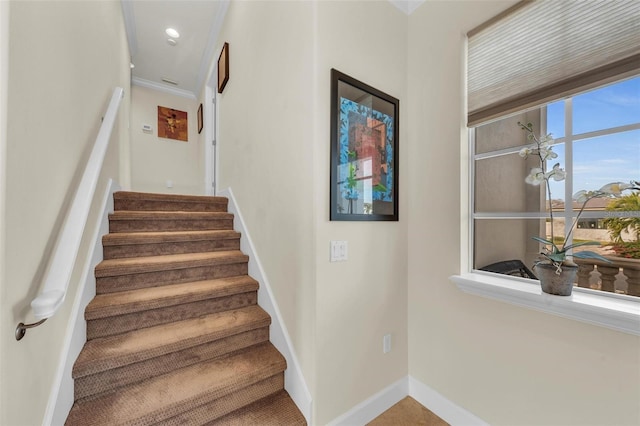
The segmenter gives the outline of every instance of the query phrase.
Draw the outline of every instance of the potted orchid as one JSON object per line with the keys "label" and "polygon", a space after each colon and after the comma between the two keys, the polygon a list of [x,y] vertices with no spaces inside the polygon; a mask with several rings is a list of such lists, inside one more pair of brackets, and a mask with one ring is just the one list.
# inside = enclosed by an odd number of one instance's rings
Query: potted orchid
{"label": "potted orchid", "polygon": [[531,237],[542,244],[541,257],[534,264],[534,269],[539,276],[543,291],[551,294],[564,295],[570,296],[578,267],[570,258],[591,258],[607,262],[611,262],[597,253],[587,250],[575,252],[571,249],[583,246],[590,245],[599,246],[600,242],[592,241],[574,243],[568,243],[573,232],[588,202],[594,198],[607,197],[619,197],[622,191],[629,189],[638,189],[639,183],[633,181],[629,184],[619,182],[609,183],[598,190],[590,191],[580,190],[573,197],[576,202],[580,203],[581,207],[571,226],[569,231],[560,244],[556,242],[554,234],[554,220],[550,184],[551,180],[560,181],[566,179],[566,173],[557,162],[549,169],[546,162],[557,158],[557,154],[552,149],[553,139],[551,134],[536,137],[531,123],[524,124],[518,121],[519,126],[527,133],[527,139],[534,143],[520,150],[519,155],[524,158],[534,155],[539,158],[539,167],[532,168],[529,174],[525,179],[526,183],[537,186],[544,184],[549,205],[549,215],[551,223],[550,239],[542,238],[537,236]]}

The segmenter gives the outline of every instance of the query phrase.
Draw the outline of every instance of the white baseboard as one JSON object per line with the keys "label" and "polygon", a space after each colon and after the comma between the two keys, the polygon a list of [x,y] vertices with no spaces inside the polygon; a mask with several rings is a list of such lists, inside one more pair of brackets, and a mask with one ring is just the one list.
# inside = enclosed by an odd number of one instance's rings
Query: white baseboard
{"label": "white baseboard", "polygon": [[409,395],[414,399],[437,415],[448,423],[454,426],[489,426],[486,422],[456,404],[425,384],[411,376],[408,376],[409,386]]}
{"label": "white baseboard", "polygon": [[258,303],[272,318],[270,329],[270,339],[273,345],[280,351],[287,361],[287,369],[285,373],[285,388],[304,416],[308,424],[311,424],[312,410],[312,399],[290,338],[271,288],[269,281],[263,268],[231,188],[227,188],[217,195],[229,198],[228,211],[234,215],[234,229],[241,233],[241,250],[249,256],[248,273],[260,283],[258,294]]}
{"label": "white baseboard", "polygon": [[362,402],[329,423],[330,426],[363,426],[377,417],[392,406],[407,396],[411,397],[447,422],[453,426],[488,426],[488,424],[476,416],[446,398],[433,389],[411,376],[406,376]]}
{"label": "white baseboard", "polygon": [[101,206],[101,213],[91,241],[93,249],[89,259],[84,266],[79,286],[73,304],[63,343],[62,353],[43,420],[43,426],[55,425],[53,426],[64,425],[69,412],[74,402],[74,382],[72,376],[73,365],[86,341],[86,322],[84,318],[84,311],[88,303],[95,297],[96,291],[94,268],[103,259],[102,242],[101,236],[109,232],[108,213],[113,211],[114,204],[113,199],[113,193],[120,189],[118,185],[110,178],[105,191]]}
{"label": "white baseboard", "polygon": [[329,423],[328,426],[361,426],[366,424],[374,419],[398,402],[407,396],[409,391],[408,376],[401,379],[362,402]]}

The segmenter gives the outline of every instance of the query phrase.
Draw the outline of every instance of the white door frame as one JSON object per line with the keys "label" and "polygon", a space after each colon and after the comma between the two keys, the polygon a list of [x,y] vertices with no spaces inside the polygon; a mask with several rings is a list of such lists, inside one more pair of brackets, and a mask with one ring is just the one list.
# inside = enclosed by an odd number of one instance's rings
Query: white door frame
{"label": "white door frame", "polygon": [[217,84],[214,80],[213,76],[217,76],[217,66],[215,66],[211,75],[205,87],[205,97],[203,111],[205,122],[205,195],[216,195],[217,189],[218,174],[217,135],[217,125],[218,121],[216,104]]}

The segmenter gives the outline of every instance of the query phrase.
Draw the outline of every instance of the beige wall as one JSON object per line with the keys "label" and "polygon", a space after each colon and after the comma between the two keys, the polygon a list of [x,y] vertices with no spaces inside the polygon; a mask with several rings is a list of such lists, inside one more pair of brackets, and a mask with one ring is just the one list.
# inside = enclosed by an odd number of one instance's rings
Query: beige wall
{"label": "beige wall", "polygon": [[[204,194],[204,167],[200,137],[197,131],[197,111],[199,103],[195,100],[173,95],[139,86],[132,86],[131,118],[131,164],[132,190],[146,192],[189,194]],[[188,142],[158,137],[157,112],[158,105],[187,112],[188,122]],[[143,133],[142,124],[152,125],[152,133]],[[167,187],[167,180],[172,182],[173,188]]]}
{"label": "beige wall", "polygon": [[[407,118],[407,16],[387,2],[356,1],[352,2],[319,2],[317,18],[317,83],[315,100],[317,123],[315,143],[316,239],[316,311],[317,349],[316,424],[325,424],[406,375],[408,371],[407,338],[407,186],[408,125]],[[399,222],[329,222],[330,106],[330,71],[332,67],[399,99],[400,103],[399,168]],[[329,240],[348,240],[348,262],[329,263]],[[381,349],[384,334],[392,335],[392,351],[385,355]]]}
{"label": "beige wall", "polygon": [[[89,250],[87,238],[94,232],[97,202],[101,201],[108,177],[118,178],[121,173],[118,152],[126,143],[129,97],[129,57],[120,3],[116,1],[92,2],[10,2],[10,26],[7,165],[5,174],[6,184],[5,214],[6,234],[1,235],[6,251],[2,261],[4,278],[0,289],[1,347],[0,386],[2,395],[0,415],[0,425],[35,425],[41,423],[52,386],[78,281]],[[124,87],[126,92],[98,188],[67,298],[57,315],[38,328],[30,331],[20,343],[13,338],[16,324],[21,321],[32,321],[29,303],[37,295],[45,266],[63,219],[62,211],[66,211],[78,182],[91,145],[94,141],[113,90],[117,86]]]}
{"label": "beige wall", "polygon": [[[406,16],[386,2],[231,2],[220,40],[230,42],[230,79],[223,94],[218,96],[220,125],[219,129],[220,189],[232,186],[271,284],[314,398],[314,424],[324,424],[407,374],[406,305],[406,204],[403,189],[400,193],[400,223],[329,222],[329,116],[330,68],[336,68],[396,97],[401,100],[400,183],[403,178],[405,121],[402,107],[406,94]],[[333,238],[349,242],[349,261],[329,264],[329,243]],[[385,334],[392,334],[393,351],[386,355],[382,354],[382,339]]]}
{"label": "beige wall", "polygon": [[[9,2],[0,2],[0,305],[4,310],[4,289],[6,284],[5,275],[6,266],[5,259],[5,225],[6,165],[6,156],[7,134],[6,129],[8,105],[7,91],[8,87],[8,73],[9,69],[8,65],[9,49]],[[1,377],[1,370],[4,360],[4,350],[5,340],[0,338],[0,379]],[[0,385],[0,414],[4,411],[5,402],[4,397],[5,389]],[[0,326],[0,330],[4,331],[4,327]]]}
{"label": "beige wall", "polygon": [[[490,424],[501,425],[640,424],[640,338],[630,335],[462,293],[447,277],[458,272],[465,261],[468,241],[460,233],[467,220],[467,190],[465,165],[468,159],[464,113],[464,32],[506,8],[513,2],[427,2],[409,17],[409,140],[409,239],[409,373]],[[439,209],[431,205],[432,199],[440,200]]]}
{"label": "beige wall", "polygon": [[223,93],[217,96],[219,119],[218,137],[219,179],[218,190],[232,188],[273,291],[308,384],[312,390],[314,384],[315,310],[314,217],[317,213],[314,194],[314,160],[313,156],[315,111],[312,88],[315,83],[313,40],[313,2],[231,2],[216,51],[220,51],[223,42],[230,42],[230,77]]}

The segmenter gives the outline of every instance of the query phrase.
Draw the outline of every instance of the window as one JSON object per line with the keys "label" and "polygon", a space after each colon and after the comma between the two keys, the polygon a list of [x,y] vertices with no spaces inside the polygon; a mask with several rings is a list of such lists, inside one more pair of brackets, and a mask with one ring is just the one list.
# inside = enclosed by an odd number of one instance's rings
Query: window
{"label": "window", "polygon": [[[554,225],[554,236],[564,236],[576,214],[571,195],[579,189],[597,189],[602,182],[640,180],[640,30],[640,1],[622,0],[614,2],[553,2],[534,0],[519,2],[467,33],[467,124],[470,129],[470,201],[469,241],[468,270],[450,277],[462,291],[640,335],[640,297],[620,293],[640,294],[640,271],[635,260],[617,262],[623,266],[608,268],[582,264],[578,280],[580,285],[569,298],[541,294],[539,282],[526,278],[528,271],[519,265],[530,266],[540,250],[539,244],[530,236],[546,237],[551,231],[547,208],[565,222]],[[524,159],[517,154],[527,143],[525,133],[517,125],[518,121],[532,123],[538,134],[554,133],[556,161],[569,172],[567,179],[554,185],[550,196],[539,188],[524,184],[525,178],[537,163],[534,158]],[[634,221],[640,213],[632,204],[611,206],[592,203],[582,218],[575,237],[604,240],[612,221]],[[490,270],[519,275],[515,277],[476,270],[487,264]],[[505,260],[517,260],[506,264],[494,264]]]}
{"label": "window", "polygon": [[[554,216],[554,234],[556,238],[566,235],[580,208],[572,199],[572,195],[580,190],[595,190],[612,181],[627,182],[640,179],[640,76],[613,84],[477,127],[472,131],[473,175],[473,269],[479,269],[502,261],[519,260],[531,268],[539,252],[541,245],[530,237],[551,238],[551,231],[548,211],[551,204]],[[581,266],[576,286],[613,293],[640,296],[640,257],[633,261],[622,256],[634,254],[633,247],[637,246],[636,255],[640,254],[639,236],[633,227],[622,232],[622,240],[630,244],[613,244],[610,231],[613,225],[606,220],[614,216],[621,223],[640,223],[640,194],[627,191],[626,195],[634,197],[633,202],[614,207],[612,199],[600,198],[591,200],[571,236],[575,241],[592,240],[601,242],[601,246],[589,249],[612,258],[614,267],[598,267],[597,262],[590,260],[574,259]],[[517,122],[532,123],[538,134],[550,133],[554,136],[553,151],[559,155],[548,168],[557,162],[567,173],[567,179],[551,184],[551,203],[544,186],[526,185],[525,179],[531,168],[537,166],[537,158],[524,159],[517,153],[529,144],[524,131],[518,126]]]}

